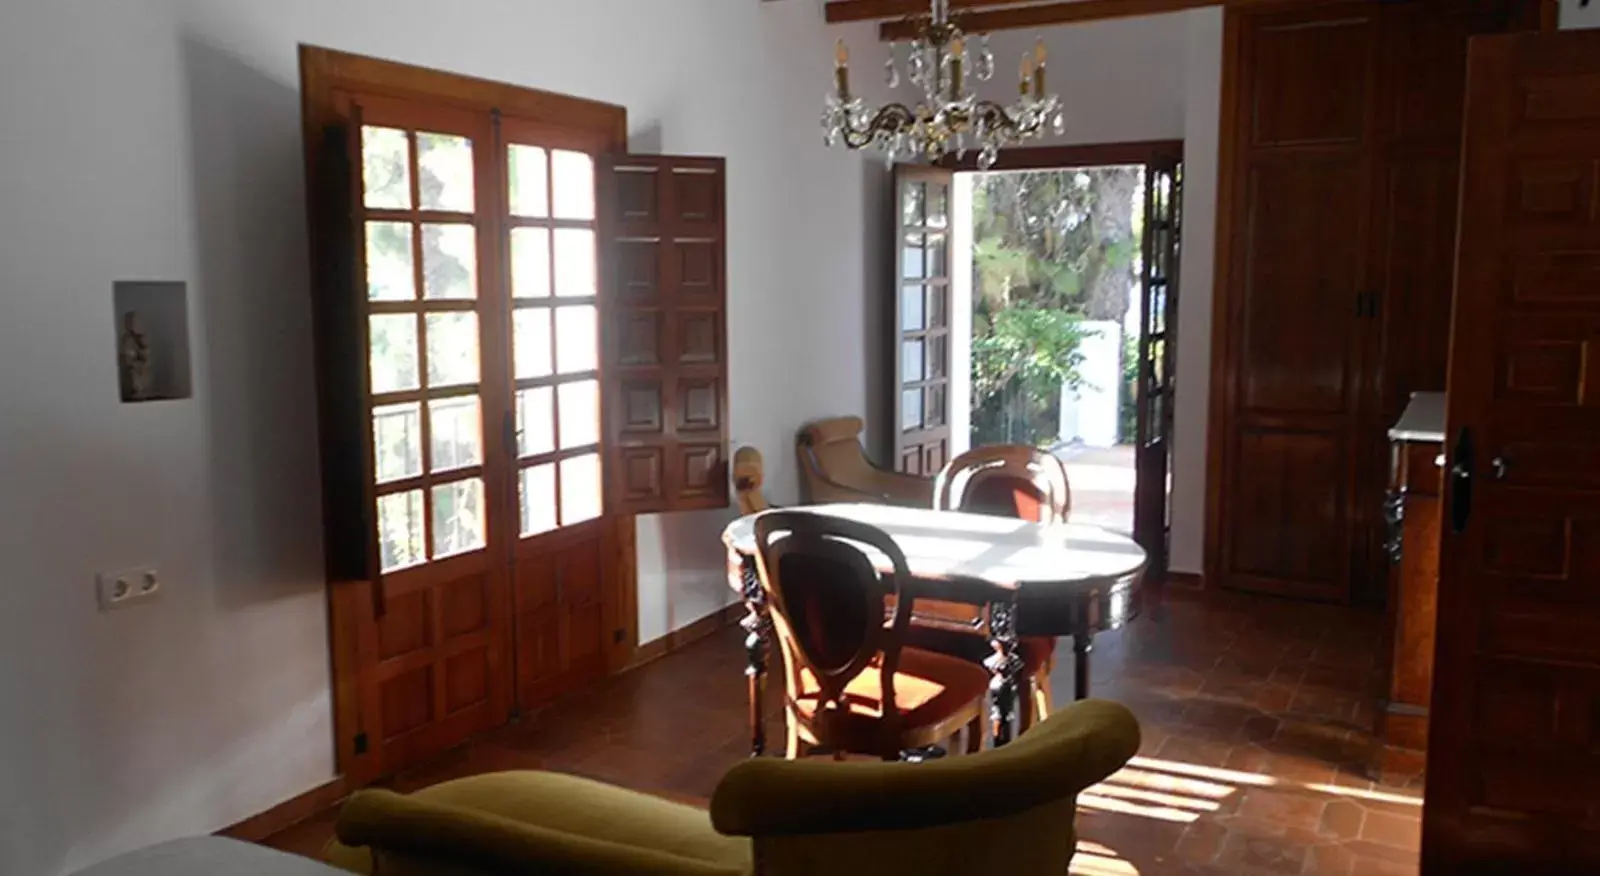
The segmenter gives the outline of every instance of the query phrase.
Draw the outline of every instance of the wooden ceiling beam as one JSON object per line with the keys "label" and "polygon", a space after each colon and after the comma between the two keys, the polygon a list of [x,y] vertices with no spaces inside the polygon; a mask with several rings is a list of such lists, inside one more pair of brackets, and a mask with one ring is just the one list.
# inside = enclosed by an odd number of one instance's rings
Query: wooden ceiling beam
{"label": "wooden ceiling beam", "polygon": [[[825,6],[825,18],[828,23],[839,23],[902,18],[929,13],[930,4],[925,0],[831,0]],[[951,0],[951,7],[961,9],[1026,5],[1029,0]]]}
{"label": "wooden ceiling beam", "polygon": [[[1215,5],[1239,5],[1252,0],[1073,0],[1073,2],[1061,2],[974,12],[962,16],[960,24],[968,33],[982,33],[1013,29],[1022,29],[1107,19],[1162,14]],[[914,22],[899,20],[886,22],[880,26],[880,38],[886,41],[910,39],[917,32]]]}

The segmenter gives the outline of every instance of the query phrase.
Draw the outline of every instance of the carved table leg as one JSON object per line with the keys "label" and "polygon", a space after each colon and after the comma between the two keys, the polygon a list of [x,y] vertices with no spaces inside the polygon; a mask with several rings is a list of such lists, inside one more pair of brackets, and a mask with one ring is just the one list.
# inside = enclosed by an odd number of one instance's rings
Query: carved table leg
{"label": "carved table leg", "polygon": [[745,672],[747,678],[749,718],[751,737],[751,757],[764,755],[766,742],[763,711],[766,674],[767,645],[770,621],[766,613],[760,581],[753,561],[745,558],[741,567],[741,586],[748,615],[741,621],[741,626],[746,632],[745,646],[747,661]]}
{"label": "carved table leg", "polygon": [[1013,737],[1018,702],[1019,678],[1024,664],[1018,652],[1018,642],[1015,629],[1015,602],[994,602],[990,607],[990,638],[994,653],[984,661],[992,676],[990,686],[992,737],[995,747],[1009,743]]}
{"label": "carved table leg", "polygon": [[1092,641],[1091,634],[1081,629],[1073,635],[1074,673],[1074,696],[1076,700],[1083,700],[1089,697],[1090,677],[1090,655],[1092,648]]}

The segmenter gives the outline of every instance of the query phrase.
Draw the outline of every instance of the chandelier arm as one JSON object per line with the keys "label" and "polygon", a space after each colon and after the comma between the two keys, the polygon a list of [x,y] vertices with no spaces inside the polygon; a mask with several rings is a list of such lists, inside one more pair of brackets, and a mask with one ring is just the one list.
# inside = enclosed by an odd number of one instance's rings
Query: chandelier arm
{"label": "chandelier arm", "polygon": [[911,126],[917,120],[914,112],[904,104],[892,103],[881,108],[864,125],[857,127],[846,122],[842,129],[843,141],[850,149],[860,149],[870,145],[881,135],[892,136]]}

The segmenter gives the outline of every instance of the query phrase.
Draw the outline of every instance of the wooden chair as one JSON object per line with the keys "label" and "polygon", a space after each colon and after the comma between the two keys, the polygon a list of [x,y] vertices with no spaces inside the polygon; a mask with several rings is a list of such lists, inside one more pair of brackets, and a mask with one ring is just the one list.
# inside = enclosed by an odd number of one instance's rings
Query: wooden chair
{"label": "wooden chair", "polygon": [[767,500],[762,490],[764,483],[764,459],[757,448],[746,446],[738,449],[735,453],[733,461],[733,482],[741,514],[747,515],[769,510],[772,506]]}
{"label": "wooden chair", "polygon": [[[838,757],[848,752],[896,760],[906,752],[946,743],[965,727],[969,753],[981,747],[984,704],[991,677],[984,668],[959,657],[903,646],[917,594],[903,554],[888,535],[868,525],[806,512],[771,511],[756,520],[757,566],[786,670],[787,757],[799,757],[808,746],[827,747]],[[889,559],[893,573],[879,573],[869,556],[869,550]]]}
{"label": "wooden chair", "polygon": [[[1056,457],[1028,446],[998,445],[975,448],[951,461],[936,479],[934,507],[1022,519],[1043,523],[1066,523],[1071,507],[1071,491],[1064,465]],[[1048,717],[1054,709],[1050,683],[1056,640],[1052,637],[1023,637],[1019,642],[1028,707],[1022,710],[1023,729]],[[971,644],[946,636],[941,643],[918,640],[944,651],[968,654],[973,657],[987,656],[986,650],[974,649]],[[985,632],[979,613],[967,607],[964,611],[972,632]],[[942,607],[941,615],[950,616],[950,607]]]}
{"label": "wooden chair", "polygon": [[867,457],[860,438],[864,425],[860,417],[839,417],[810,423],[798,433],[796,447],[804,502],[811,504],[854,502],[890,504],[925,508],[931,506],[933,479],[899,473],[876,467]]}

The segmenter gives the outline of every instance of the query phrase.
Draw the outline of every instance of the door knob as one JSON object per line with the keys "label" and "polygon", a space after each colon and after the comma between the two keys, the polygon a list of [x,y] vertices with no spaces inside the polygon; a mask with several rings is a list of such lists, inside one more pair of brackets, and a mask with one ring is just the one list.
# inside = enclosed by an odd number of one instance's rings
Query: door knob
{"label": "door knob", "polygon": [[1491,466],[1494,478],[1497,480],[1504,480],[1507,476],[1509,468],[1509,460],[1502,456],[1498,456],[1491,461]]}

